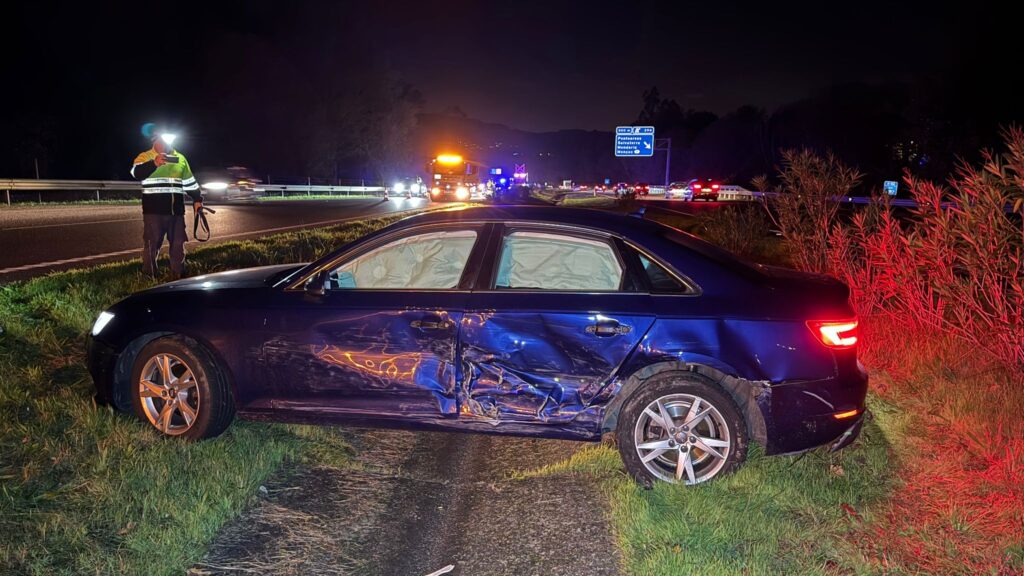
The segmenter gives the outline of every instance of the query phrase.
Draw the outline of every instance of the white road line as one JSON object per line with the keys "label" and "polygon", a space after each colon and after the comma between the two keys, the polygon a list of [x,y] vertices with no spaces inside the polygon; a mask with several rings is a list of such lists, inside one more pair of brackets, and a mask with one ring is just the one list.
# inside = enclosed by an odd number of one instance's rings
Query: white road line
{"label": "white road line", "polygon": [[0,227],[0,232],[16,230],[35,229],[57,227],[63,227],[79,225],[101,224],[119,222],[134,222],[132,221],[142,222],[142,218],[129,218],[125,219],[115,219],[96,221],[55,224],[9,227]]}
{"label": "white road line", "polygon": [[[352,221],[385,216],[398,215],[419,210],[411,209],[374,214],[370,214],[339,219],[287,226],[254,231],[250,231],[215,237],[217,241],[243,236],[265,234],[303,228],[310,228],[342,223]],[[131,249],[79,257],[48,262],[31,264],[1,269],[0,274],[10,273],[75,263],[139,253],[142,247]],[[195,245],[200,243],[190,240],[187,244]]]}

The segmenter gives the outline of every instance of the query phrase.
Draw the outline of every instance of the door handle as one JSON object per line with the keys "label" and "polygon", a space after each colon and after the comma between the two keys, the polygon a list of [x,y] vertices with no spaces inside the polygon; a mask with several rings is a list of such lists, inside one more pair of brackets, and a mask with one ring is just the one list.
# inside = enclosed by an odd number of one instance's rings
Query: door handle
{"label": "door handle", "polygon": [[605,337],[614,336],[631,332],[632,328],[631,326],[618,323],[619,322],[599,322],[593,325],[590,325],[585,328],[586,333],[595,335],[601,337]]}
{"label": "door handle", "polygon": [[422,330],[444,330],[450,328],[452,324],[452,322],[448,320],[415,320],[410,322],[410,327]]}

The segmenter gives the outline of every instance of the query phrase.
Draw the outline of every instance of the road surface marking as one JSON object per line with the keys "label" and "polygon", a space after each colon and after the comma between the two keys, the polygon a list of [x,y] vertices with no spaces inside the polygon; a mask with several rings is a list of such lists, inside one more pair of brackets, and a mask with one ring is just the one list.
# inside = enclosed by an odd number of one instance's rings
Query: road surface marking
{"label": "road surface marking", "polygon": [[119,222],[131,222],[133,221],[142,222],[142,219],[133,218],[123,219],[116,219],[85,222],[78,222],[58,224],[52,224],[28,226],[6,227],[0,228],[0,232],[6,231],[32,229],[55,227],[62,227],[78,225],[101,224]]}
{"label": "road surface marking", "polygon": [[[309,228],[341,223],[383,216],[398,215],[419,210],[418,209],[386,212],[381,214],[371,214],[317,222],[279,227],[255,231],[250,231],[231,234],[215,237],[219,240],[243,236],[264,234],[302,228]],[[10,273],[88,261],[132,254],[137,254],[143,249],[141,247],[131,249],[59,260],[49,262],[30,264],[14,267],[0,269],[0,274]],[[200,244],[193,240],[185,244]]]}

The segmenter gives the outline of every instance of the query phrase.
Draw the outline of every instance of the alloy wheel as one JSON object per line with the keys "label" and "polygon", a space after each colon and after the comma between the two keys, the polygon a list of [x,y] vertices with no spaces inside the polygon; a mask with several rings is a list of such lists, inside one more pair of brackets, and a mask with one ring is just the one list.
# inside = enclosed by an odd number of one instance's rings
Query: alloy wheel
{"label": "alloy wheel", "polygon": [[651,474],[660,479],[672,483],[683,482],[688,485],[696,484],[711,479],[721,471],[726,463],[732,448],[729,430],[724,418],[717,408],[705,399],[691,394],[670,394],[656,399],[643,410],[636,423],[634,430],[634,444],[642,463]]}
{"label": "alloy wheel", "polygon": [[138,385],[142,408],[149,422],[164,434],[175,436],[187,432],[195,423],[200,407],[200,396],[196,379],[192,370],[180,357],[171,354],[159,353],[150,358],[143,367]]}

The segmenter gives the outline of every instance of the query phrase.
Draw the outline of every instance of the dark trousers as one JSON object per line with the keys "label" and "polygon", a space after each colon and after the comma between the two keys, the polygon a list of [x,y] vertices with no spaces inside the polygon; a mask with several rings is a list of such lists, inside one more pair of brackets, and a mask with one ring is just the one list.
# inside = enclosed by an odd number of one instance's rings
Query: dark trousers
{"label": "dark trousers", "polygon": [[143,214],[144,226],[142,259],[144,272],[155,276],[157,269],[157,260],[165,235],[169,245],[170,267],[172,277],[179,278],[183,275],[184,271],[186,232],[184,215]]}

